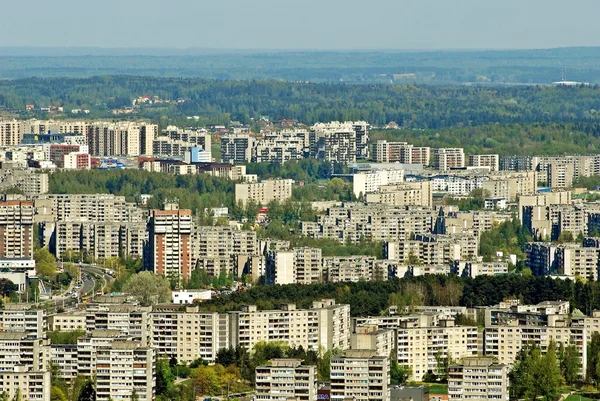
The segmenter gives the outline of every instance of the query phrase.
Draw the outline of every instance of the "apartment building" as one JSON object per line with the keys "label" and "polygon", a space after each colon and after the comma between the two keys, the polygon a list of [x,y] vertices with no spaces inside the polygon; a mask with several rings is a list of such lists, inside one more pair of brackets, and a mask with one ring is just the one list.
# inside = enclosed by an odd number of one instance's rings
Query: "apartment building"
{"label": "apartment building", "polygon": [[95,303],[86,304],[85,319],[85,328],[86,332],[90,332],[98,330],[118,331],[121,335],[138,342],[146,347],[150,343],[151,331],[151,319],[149,315],[151,308],[128,304],[118,304],[114,305]]}
{"label": "apartment building", "polygon": [[294,259],[295,267],[295,282],[299,284],[311,284],[322,283],[325,279],[324,274],[324,270],[322,262],[322,251],[320,248],[302,247],[300,248],[294,248],[295,255]]}
{"label": "apartment building", "polygon": [[249,201],[253,201],[260,205],[266,205],[272,201],[282,202],[292,197],[292,186],[293,180],[289,179],[278,179],[276,180],[265,180],[261,182],[251,183],[239,183],[235,185],[235,202],[244,205]]}
{"label": "apartment building", "polygon": [[241,255],[248,255],[250,256],[259,254],[256,232],[247,230],[239,230],[232,227],[214,226],[203,226],[201,227],[196,227],[193,232],[192,253],[192,260],[194,265],[204,269],[210,275],[217,276],[223,271],[228,274],[240,275],[244,267],[237,264],[238,257]]}
{"label": "apartment building", "polygon": [[3,355],[0,359],[0,371],[10,371],[19,366],[24,366],[38,372],[47,370],[47,347],[49,344],[49,340],[28,333],[18,332],[0,332],[0,355]]}
{"label": "apartment building", "polygon": [[48,210],[44,212],[54,219],[60,221],[65,221],[81,219],[92,222],[123,222],[144,221],[147,215],[142,209],[137,208],[135,204],[126,202],[125,196],[117,196],[110,194],[51,194],[38,197],[35,201],[36,208],[44,207]]}
{"label": "apartment building", "polygon": [[539,157],[531,156],[510,156],[506,157],[500,157],[500,171],[533,171],[537,169],[539,164]]}
{"label": "apartment building", "polygon": [[[14,366],[12,369],[0,371],[0,393],[4,394],[11,400],[15,399],[30,401],[51,401],[51,372],[44,370],[32,370],[31,368],[23,366]],[[20,398],[17,398],[17,394],[20,394]]]}
{"label": "apartment building", "polygon": [[556,274],[574,278],[579,277],[587,279],[597,280],[600,260],[600,248],[592,247],[584,247],[579,244],[561,244],[557,245],[549,243],[528,243],[525,248],[526,258],[526,266],[531,269],[534,275],[543,275]]}
{"label": "apartment building", "polygon": [[320,346],[326,349],[338,348],[343,349],[349,348],[350,334],[350,310],[349,305],[336,305],[334,300],[326,300],[313,303],[313,307],[309,309],[296,309],[295,304],[286,304],[279,310],[259,311],[255,305],[244,306],[241,311],[229,312],[229,318],[230,342],[232,346],[243,346],[250,351],[259,341],[283,341],[292,346],[302,346],[304,349],[318,351]]}
{"label": "apartment building", "polygon": [[484,275],[487,276],[494,276],[508,273],[508,262],[503,262],[499,261],[493,262],[467,261],[464,262],[460,261],[455,263],[452,267],[454,273],[463,277],[468,277],[473,278]]}
{"label": "apartment building", "polygon": [[476,326],[454,325],[454,317],[444,312],[424,312],[406,316],[387,316],[354,318],[354,325],[356,333],[364,329],[373,330],[395,330],[397,337],[396,343],[397,351],[397,360],[400,365],[407,366],[412,369],[412,377],[408,380],[420,380],[428,372],[437,373],[438,367],[437,358],[448,355],[454,360],[470,356],[477,356],[479,352],[478,330]]}
{"label": "apartment building", "polygon": [[388,330],[369,330],[369,328],[361,328],[355,333],[351,335],[350,346],[351,350],[367,350],[372,351],[379,356],[395,357],[394,352],[396,348],[396,335],[394,330],[386,329]]}
{"label": "apartment building", "polygon": [[416,147],[405,142],[389,142],[385,140],[378,140],[371,145],[371,159],[379,163],[391,163],[414,164],[421,164],[427,167],[430,163],[430,157],[431,149],[428,147]]}
{"label": "apartment building", "polygon": [[432,151],[431,161],[431,165],[434,169],[442,171],[449,170],[453,168],[460,168],[465,166],[465,157],[463,148],[434,148]]}
{"label": "apartment building", "polygon": [[23,135],[23,124],[21,121],[13,120],[0,120],[0,146],[20,145]]}
{"label": "apartment building", "polygon": [[383,186],[393,185],[402,183],[404,180],[404,170],[376,170],[378,171],[363,172],[357,173],[352,175],[353,187],[353,193],[357,198],[364,196],[368,193],[376,192]]}
{"label": "apartment building", "polygon": [[255,396],[257,400],[272,401],[287,401],[291,399],[301,401],[317,401],[317,381],[316,366],[310,366],[302,365],[302,361],[297,359],[274,359],[269,361],[266,365],[256,367]]}
{"label": "apartment building", "polygon": [[173,203],[166,203],[163,210],[151,210],[148,223],[149,241],[149,254],[146,262],[148,267],[153,270],[156,274],[179,279],[186,279],[190,277],[192,266],[192,251],[191,247],[192,217],[191,210],[180,210],[177,204]]}
{"label": "apartment building", "polygon": [[50,359],[59,369],[59,377],[69,384],[78,376],[78,363],[77,344],[51,344],[50,349]]}
{"label": "apartment building", "polygon": [[507,365],[496,363],[493,358],[479,358],[465,358],[459,363],[449,366],[448,371],[448,400],[458,401],[469,400],[498,400],[509,401],[509,369]]}
{"label": "apartment building", "polygon": [[33,225],[34,209],[32,201],[13,200],[9,200],[4,202],[0,202],[0,258],[20,258],[31,259],[33,256]]}
{"label": "apartment building", "polygon": [[252,151],[252,161],[258,163],[273,163],[282,164],[291,160],[299,160],[305,157],[309,150],[308,137],[308,132],[303,130],[297,131],[284,131],[276,133],[266,134],[262,139],[257,139]]}
{"label": "apartment building", "polygon": [[547,165],[547,182],[549,187],[558,189],[571,188],[573,185],[573,181],[575,177],[575,169],[573,164],[565,164],[556,162],[552,162]]}
{"label": "apartment building", "polygon": [[374,193],[367,193],[365,197],[367,203],[379,203],[401,207],[408,206],[420,206],[429,208],[432,207],[432,185],[430,181],[418,181],[416,182],[407,182],[401,184],[380,186],[378,191]]}
{"label": "apartment building", "polygon": [[86,331],[86,323],[87,317],[85,312],[75,311],[77,312],[63,312],[48,316],[48,331],[60,331],[64,332],[81,331]]}
{"label": "apartment building", "polygon": [[186,152],[188,152],[193,148],[201,148],[205,153],[206,151],[209,163],[211,159],[211,150],[212,142],[211,135],[205,130],[189,130],[183,129],[173,126],[168,126],[161,136],[157,136],[152,142],[152,155],[162,157],[178,157],[183,158]]}
{"label": "apartment building", "polygon": [[222,135],[220,140],[221,154],[221,159],[222,163],[239,164],[244,164],[250,162],[252,159],[252,150],[254,146],[255,138],[247,134],[243,134],[232,134]]}
{"label": "apartment building", "polygon": [[341,401],[349,399],[360,401],[376,400],[390,401],[390,364],[386,355],[380,356],[371,351],[350,350],[352,351],[346,351],[343,355],[332,357],[330,365],[331,375],[331,399],[337,401]]}
{"label": "apartment building", "polygon": [[499,173],[489,175],[489,180],[483,182],[482,185],[483,190],[488,192],[490,197],[507,199],[509,201],[516,201],[519,196],[526,195],[531,195],[536,193],[537,187],[537,173],[534,171],[523,171],[525,172]]}
{"label": "apartment building", "polygon": [[303,235],[314,238],[331,238],[343,243],[357,243],[364,239],[372,241],[405,241],[418,234],[431,232],[437,213],[429,209],[405,207],[401,208],[385,204],[344,203],[340,206],[329,207],[324,215],[319,215],[314,222],[302,222],[300,226]]}
{"label": "apartment building", "polygon": [[155,399],[156,384],[155,371],[155,353],[154,349],[140,346],[138,342],[126,341],[115,341],[108,346],[98,348],[96,356],[96,400],[139,400],[151,401]]}
{"label": "apartment building", "polygon": [[129,156],[133,156],[148,155],[152,153],[153,142],[158,133],[158,126],[154,124],[141,123],[128,121],[118,123],[104,122],[94,122],[88,125],[86,130],[87,142],[90,154],[98,156],[114,156],[118,155]]}
{"label": "apartment building", "polygon": [[15,188],[21,191],[25,195],[29,197],[34,197],[49,192],[49,179],[48,174],[39,172],[39,169],[27,168],[13,168],[2,165],[0,169],[0,191],[4,191]]}
{"label": "apartment building", "polygon": [[42,337],[47,327],[47,320],[45,310],[36,308],[33,304],[7,303],[0,311],[0,332],[5,332],[24,333],[38,337]]}
{"label": "apartment building", "polygon": [[586,330],[586,325],[590,323],[590,318],[575,314],[569,315],[569,303],[564,301],[547,302],[537,305],[514,305],[506,307],[501,305],[495,308],[487,308],[485,312],[484,349],[485,355],[496,358],[500,363],[509,365],[514,364],[522,348],[534,344],[544,353],[553,341],[556,346],[575,344],[579,353],[582,366],[582,374],[586,371],[587,361],[587,343],[589,335]]}
{"label": "apartment building", "polygon": [[387,279],[387,272],[377,271],[375,263],[376,258],[362,255],[356,255],[354,256],[345,256],[323,257],[322,262],[324,272],[327,282],[357,282],[361,280],[373,280],[381,281]]}
{"label": "apartment building", "polygon": [[368,139],[368,130],[364,130],[360,139],[353,123],[347,123],[332,122],[330,123],[319,123],[312,126],[309,135],[309,145],[311,154],[319,160],[334,163],[346,164],[356,162],[357,157],[364,158],[365,152],[368,154],[368,148],[363,140]]}
{"label": "apartment building", "polygon": [[200,357],[204,360],[211,362],[215,361],[218,350],[229,347],[229,316],[225,314],[219,314],[215,312],[199,312],[198,307],[190,306],[182,307],[178,305],[156,305],[150,314],[151,324],[151,345],[159,357],[169,358],[175,356],[178,361],[189,363]]}
{"label": "apartment building", "polygon": [[500,171],[499,164],[499,154],[485,154],[483,155],[469,155],[468,160],[468,166],[473,167],[481,167],[488,168],[492,171]]}

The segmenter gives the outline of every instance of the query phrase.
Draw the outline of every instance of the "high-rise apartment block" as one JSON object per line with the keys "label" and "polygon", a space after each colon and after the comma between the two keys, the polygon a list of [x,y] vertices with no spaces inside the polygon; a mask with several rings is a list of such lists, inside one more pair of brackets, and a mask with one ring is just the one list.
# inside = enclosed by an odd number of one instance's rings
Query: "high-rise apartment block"
{"label": "high-rise apartment block", "polygon": [[221,148],[221,160],[223,163],[242,164],[250,162],[252,158],[252,151],[253,150],[255,138],[247,134],[228,134],[222,136],[220,144]]}
{"label": "high-rise apartment block", "polygon": [[383,355],[378,355],[372,351],[350,350],[352,351],[346,351],[343,355],[332,357],[330,362],[331,390],[331,399],[337,401],[342,401],[350,399],[360,401],[379,400],[386,401],[390,401],[390,364],[387,356]]}
{"label": "high-rise apartment block", "polygon": [[495,362],[493,358],[465,358],[459,363],[449,366],[448,373],[448,400],[455,401],[478,400],[496,400],[509,401],[509,389],[508,366]]}
{"label": "high-rise apartment block", "polygon": [[4,202],[0,202],[0,258],[33,258],[33,227],[34,209],[32,201],[13,200],[9,200]]}
{"label": "high-rise apartment block", "polygon": [[255,393],[257,400],[272,401],[285,401],[289,400],[306,401],[317,401],[317,381],[316,366],[310,366],[302,365],[302,360],[292,359],[272,359],[264,366],[260,366],[256,367]]}
{"label": "high-rise apartment block", "polygon": [[147,264],[156,274],[177,279],[186,279],[190,277],[192,266],[192,247],[191,243],[192,221],[192,215],[191,210],[180,210],[176,203],[166,203],[163,210],[151,210],[148,223],[149,241],[149,252]]}
{"label": "high-rise apartment block", "polygon": [[369,154],[368,142],[369,132],[369,127],[367,123],[363,122],[332,122],[328,123],[319,123],[312,126],[309,135],[310,153],[319,160],[346,164],[354,162],[358,159],[366,159]]}

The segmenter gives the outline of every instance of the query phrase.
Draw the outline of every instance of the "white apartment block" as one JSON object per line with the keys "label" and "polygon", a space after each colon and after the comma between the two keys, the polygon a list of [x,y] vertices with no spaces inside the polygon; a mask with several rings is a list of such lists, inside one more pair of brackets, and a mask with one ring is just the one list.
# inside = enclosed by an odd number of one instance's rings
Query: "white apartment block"
{"label": "white apartment block", "polygon": [[383,186],[399,184],[404,181],[404,170],[376,170],[378,171],[364,172],[353,174],[353,192],[356,197],[364,196],[368,193],[376,192]]}
{"label": "white apartment block", "polygon": [[258,163],[275,163],[282,164],[291,160],[299,160],[303,158],[308,150],[308,131],[285,131],[273,134],[266,134],[262,139],[257,139],[252,151],[252,161]]}
{"label": "white apartment block", "polygon": [[[366,145],[368,138],[368,128],[365,123],[337,122],[331,122],[329,123],[319,123],[312,126],[309,136],[311,154],[317,158],[318,160],[346,164],[355,162],[359,158],[365,158],[365,153],[368,157],[368,148]],[[357,124],[364,124],[360,130],[360,135]]]}
{"label": "white apartment block", "polygon": [[292,197],[292,186],[293,180],[289,179],[279,179],[277,180],[265,180],[261,182],[253,183],[239,183],[235,185],[235,202],[244,205],[251,200],[261,205],[266,205],[272,201],[282,202]]}
{"label": "white apartment block", "polygon": [[256,375],[255,386],[255,396],[256,400],[265,401],[287,401],[292,399],[299,401],[317,401],[317,381],[316,366],[310,366],[302,365],[302,360],[292,359],[272,359],[264,366],[258,366],[255,370]]}
{"label": "white apartment block", "polygon": [[483,167],[488,168],[492,171],[499,171],[499,154],[485,154],[483,155],[469,155],[468,160],[468,166],[473,167]]}
{"label": "white apartment block", "polygon": [[295,256],[294,260],[295,266],[295,282],[299,284],[309,284],[322,283],[324,280],[324,271],[322,261],[322,250],[319,248],[304,247],[300,248],[294,248]]}
{"label": "white apartment block", "polygon": [[0,359],[0,371],[10,371],[19,366],[25,366],[34,371],[44,371],[47,367],[47,347],[49,344],[49,340],[26,333],[10,332],[0,332],[0,355],[3,355]]}
{"label": "white apartment block", "polygon": [[463,148],[434,148],[432,152],[431,161],[431,165],[434,169],[442,171],[449,170],[453,168],[460,168],[465,166],[465,157]]}
{"label": "white apartment block", "polygon": [[119,333],[144,345],[150,344],[151,328],[150,307],[144,307],[136,305],[126,304],[119,304],[115,305],[91,303],[86,305],[86,314],[85,328],[87,332],[102,330],[118,331]]}
{"label": "white apartment block", "polygon": [[335,401],[342,401],[350,399],[360,401],[378,400],[385,401],[390,401],[390,364],[387,356],[380,356],[371,351],[346,351],[344,355],[332,357],[330,365],[331,367],[331,399]]}
{"label": "white apartment block", "polygon": [[248,305],[238,312],[229,312],[230,334],[229,333],[231,346],[243,346],[250,351],[258,342],[265,341],[269,342],[278,341],[287,342],[291,346],[301,346],[307,350],[318,351],[320,347],[327,349],[337,348],[342,349],[349,349],[350,333],[350,312],[349,305],[336,305],[334,300],[325,300],[312,303],[313,307],[309,309],[297,309],[294,304],[283,305],[281,310],[258,311],[255,305]]}
{"label": "white apartment block", "polygon": [[489,193],[489,197],[499,198],[503,198],[509,201],[516,201],[521,195],[532,195],[536,193],[537,189],[537,173],[534,171],[526,171],[522,172],[503,173],[489,174],[489,180],[482,182],[482,188]]}
{"label": "white apartment block", "polygon": [[448,400],[455,401],[478,400],[496,400],[509,401],[509,380],[508,376],[509,370],[506,365],[496,363],[493,358],[464,358],[461,362],[450,366],[448,370]]}

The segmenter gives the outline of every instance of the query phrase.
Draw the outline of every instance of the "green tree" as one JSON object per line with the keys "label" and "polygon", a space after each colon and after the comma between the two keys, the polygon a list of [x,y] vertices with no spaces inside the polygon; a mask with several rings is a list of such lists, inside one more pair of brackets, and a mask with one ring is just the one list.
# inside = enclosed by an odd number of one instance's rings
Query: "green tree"
{"label": "green tree", "polygon": [[45,248],[39,248],[34,253],[34,257],[36,264],[36,271],[38,276],[49,279],[53,279],[57,273],[56,262],[56,258]]}
{"label": "green tree", "polygon": [[581,364],[580,360],[579,353],[575,344],[571,343],[567,346],[563,347],[561,343],[561,352],[560,365],[561,373],[564,379],[567,384],[572,385],[579,381],[580,377],[580,372]]}
{"label": "green tree", "polygon": [[412,369],[408,366],[400,365],[394,358],[391,363],[390,370],[390,378],[392,384],[405,384],[408,379],[412,374]]}
{"label": "green tree", "polygon": [[138,300],[140,304],[145,306],[168,301],[170,294],[170,289],[169,282],[164,277],[155,275],[152,272],[144,271],[131,276],[125,284],[123,289]]}
{"label": "green tree", "polygon": [[167,361],[159,359],[156,364],[156,391],[157,395],[164,395],[168,393],[172,387],[175,378],[173,374]]}
{"label": "green tree", "polygon": [[22,401],[22,393],[20,388],[17,388],[17,389],[14,396],[12,401]]}
{"label": "green tree", "polygon": [[67,397],[63,390],[61,390],[61,388],[56,386],[52,386],[51,389],[50,397],[51,401],[68,401]]}
{"label": "green tree", "polygon": [[596,332],[592,332],[591,339],[587,346],[587,355],[588,357],[586,375],[586,380],[589,382],[594,381],[598,382],[600,378],[596,368],[600,362],[600,333]]}

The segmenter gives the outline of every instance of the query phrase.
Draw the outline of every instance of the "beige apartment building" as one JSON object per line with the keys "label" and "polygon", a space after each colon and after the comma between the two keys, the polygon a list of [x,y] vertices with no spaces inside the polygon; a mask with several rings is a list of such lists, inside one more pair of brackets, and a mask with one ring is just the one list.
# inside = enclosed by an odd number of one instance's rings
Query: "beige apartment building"
{"label": "beige apartment building", "polygon": [[266,205],[272,201],[282,202],[292,197],[292,186],[293,180],[289,179],[279,179],[277,180],[265,180],[261,182],[251,183],[239,183],[235,185],[235,202],[244,205],[249,201],[253,201],[260,205]]}
{"label": "beige apartment building", "polygon": [[156,384],[155,373],[155,352],[153,348],[142,347],[139,343],[130,341],[116,341],[108,346],[98,348],[96,358],[96,400],[129,400],[133,401],[137,395],[137,400],[151,401],[155,399]]}
{"label": "beige apartment building", "polygon": [[0,355],[3,355],[0,359],[0,371],[12,370],[18,366],[25,366],[34,371],[45,371],[47,367],[47,349],[49,345],[49,340],[28,333],[8,332],[0,332]]}
{"label": "beige apartment building", "polygon": [[490,197],[497,198],[503,198],[509,201],[516,201],[520,196],[527,195],[532,195],[536,193],[537,187],[537,173],[534,171],[524,171],[522,172],[512,172],[508,173],[502,172],[489,175],[489,180],[482,183],[483,190],[488,192]]}
{"label": "beige apartment building", "polygon": [[483,155],[469,155],[468,160],[468,166],[473,167],[483,167],[488,168],[492,171],[499,171],[499,154],[485,154]]}
{"label": "beige apartment building", "polygon": [[23,136],[23,125],[22,121],[14,120],[0,120],[0,146],[20,145]]}
{"label": "beige apartment building", "polygon": [[294,262],[295,264],[295,282],[299,284],[309,284],[322,283],[324,280],[324,271],[322,261],[322,251],[320,248],[304,247],[299,248],[294,248],[295,256]]}
{"label": "beige apartment building", "polygon": [[348,349],[350,338],[350,310],[349,305],[336,305],[334,300],[314,301],[312,309],[297,309],[294,304],[283,305],[281,310],[259,311],[255,305],[247,305],[238,312],[229,312],[230,346],[243,346],[250,351],[258,342],[265,341],[269,342],[278,341],[287,342],[291,346],[301,346],[307,350],[318,351],[320,347],[327,349],[337,348],[342,349]]}
{"label": "beige apartment building", "polygon": [[555,162],[548,164],[547,168],[548,186],[558,189],[571,188],[573,185],[573,181],[575,177],[574,167],[573,164],[566,164]]}
{"label": "beige apartment building", "polygon": [[365,199],[367,203],[380,203],[399,207],[410,206],[420,206],[429,208],[432,207],[432,185],[430,181],[420,181],[416,182],[408,182],[400,184],[380,186],[378,192],[366,194]]}
{"label": "beige apartment building", "polygon": [[51,373],[46,370],[33,370],[28,367],[22,366],[14,366],[12,369],[0,371],[0,393],[5,394],[10,399],[16,399],[17,393],[20,393],[20,400],[35,401],[51,401]]}
{"label": "beige apartment building", "polygon": [[0,332],[21,333],[42,337],[47,327],[47,319],[45,310],[36,308],[34,304],[18,303],[7,303],[0,311]]}
{"label": "beige apartment building", "polygon": [[465,358],[459,363],[450,366],[448,370],[448,400],[456,401],[477,400],[496,400],[509,401],[509,369],[507,365],[496,363],[493,358],[480,358]]}
{"label": "beige apartment building", "polygon": [[385,401],[390,401],[390,363],[387,356],[378,355],[372,351],[350,350],[352,351],[346,351],[343,355],[332,357],[330,365],[331,369],[331,399],[337,401],[342,401],[350,399],[360,401],[378,400]]}
{"label": "beige apartment building", "polygon": [[229,316],[225,314],[219,314],[215,312],[199,312],[198,307],[188,306],[183,308],[179,305],[156,305],[150,314],[151,324],[151,344],[158,357],[167,358],[176,357],[178,361],[189,363],[200,357],[206,361],[213,362],[219,349],[229,347]]}
{"label": "beige apartment building", "polygon": [[302,365],[302,361],[297,359],[274,359],[269,361],[266,365],[256,367],[255,394],[256,400],[265,401],[286,401],[290,400],[305,401],[317,401],[317,377],[316,366],[312,366]]}
{"label": "beige apartment building", "polygon": [[368,350],[372,351],[379,356],[383,356],[394,357],[394,352],[396,348],[396,336],[395,331],[390,329],[380,330],[370,329],[365,327],[358,330],[353,334],[351,336],[350,346],[352,350]]}
{"label": "beige apartment building", "polygon": [[89,332],[100,330],[118,331],[121,335],[138,342],[145,346],[150,345],[151,335],[151,322],[150,314],[151,308],[137,305],[127,304],[119,304],[111,305],[105,304],[91,303],[86,305],[86,313],[85,330]]}
{"label": "beige apartment building", "polygon": [[465,166],[465,157],[463,148],[434,148],[432,151],[431,161],[431,165],[434,169],[442,171],[449,170],[453,168],[460,168]]}

